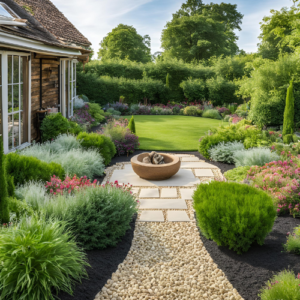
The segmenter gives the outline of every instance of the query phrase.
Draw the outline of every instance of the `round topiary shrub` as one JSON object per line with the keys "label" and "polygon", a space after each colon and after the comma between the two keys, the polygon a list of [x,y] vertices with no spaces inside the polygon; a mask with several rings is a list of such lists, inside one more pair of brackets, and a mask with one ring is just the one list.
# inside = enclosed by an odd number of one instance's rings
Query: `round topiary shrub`
{"label": "round topiary shrub", "polygon": [[201,184],[195,192],[193,197],[194,201],[194,206],[198,220],[198,224],[202,234],[207,238],[215,241],[220,246],[227,246],[240,254],[247,251],[253,243],[263,244],[266,236],[272,229],[276,215],[276,212],[273,203],[272,198],[264,192],[245,184],[221,182],[216,181],[209,184]]}
{"label": "round topiary shrub", "polygon": [[77,137],[77,138],[80,142],[81,146],[86,149],[94,148],[95,149],[101,154],[104,160],[105,165],[109,164],[116,153],[116,148],[114,144],[109,137],[104,136],[97,133],[91,133],[81,132]]}

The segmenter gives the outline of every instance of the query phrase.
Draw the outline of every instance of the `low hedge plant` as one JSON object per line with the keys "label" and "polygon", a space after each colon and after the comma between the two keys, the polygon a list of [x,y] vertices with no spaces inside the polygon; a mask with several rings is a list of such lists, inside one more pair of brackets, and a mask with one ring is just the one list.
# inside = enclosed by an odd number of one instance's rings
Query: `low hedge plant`
{"label": "low hedge plant", "polygon": [[225,178],[230,181],[233,181],[240,182],[247,178],[247,174],[250,169],[250,166],[241,166],[243,167],[238,167],[228,171],[224,173]]}
{"label": "low hedge plant", "polygon": [[199,227],[202,233],[206,238],[214,240],[220,246],[226,246],[240,254],[247,251],[253,243],[263,244],[266,236],[272,229],[276,215],[276,212],[271,197],[264,192],[250,186],[244,184],[220,182],[215,181],[209,184],[200,184],[193,196],[194,202],[194,208],[196,212]]}
{"label": "low hedge plant", "polygon": [[287,244],[286,242],[285,247],[284,245],[286,251],[295,253],[296,254],[300,255],[300,226],[297,226],[292,233],[288,233]]}

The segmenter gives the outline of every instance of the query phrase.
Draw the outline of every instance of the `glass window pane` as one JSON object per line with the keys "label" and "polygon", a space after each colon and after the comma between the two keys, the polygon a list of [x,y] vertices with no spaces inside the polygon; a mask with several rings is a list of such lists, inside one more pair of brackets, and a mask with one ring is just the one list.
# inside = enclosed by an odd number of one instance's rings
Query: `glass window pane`
{"label": "glass window pane", "polygon": [[13,56],[13,83],[19,83],[19,56]]}
{"label": "glass window pane", "polygon": [[19,111],[19,85],[17,84],[18,85],[13,85],[13,111]]}
{"label": "glass window pane", "polygon": [[8,117],[8,146],[9,150],[12,149],[12,145],[14,144],[12,144],[13,134],[13,117],[14,116],[10,115]]}
{"label": "glass window pane", "polygon": [[24,58],[27,58],[25,57],[21,57],[20,60],[20,82],[23,83],[24,82],[23,75],[23,64]]}
{"label": "glass window pane", "polygon": [[19,113],[17,113],[13,115],[14,122],[13,129],[13,147],[18,147],[20,145],[19,140],[19,124],[20,126],[19,119]]}
{"label": "glass window pane", "polygon": [[23,110],[23,100],[24,86],[22,83],[20,86],[20,110]]}
{"label": "glass window pane", "polygon": [[8,113],[12,112],[12,91],[13,87],[12,85],[8,85]]}
{"label": "glass window pane", "polygon": [[8,55],[8,83],[12,83],[12,56],[10,55]]}

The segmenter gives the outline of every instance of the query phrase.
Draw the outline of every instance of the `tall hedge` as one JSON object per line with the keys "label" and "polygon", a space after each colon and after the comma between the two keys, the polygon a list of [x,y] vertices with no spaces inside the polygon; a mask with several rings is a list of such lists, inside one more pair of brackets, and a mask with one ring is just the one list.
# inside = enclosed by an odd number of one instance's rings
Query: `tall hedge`
{"label": "tall hedge", "polygon": [[[215,73],[213,68],[200,65],[189,64],[175,59],[171,59],[167,61],[160,61],[153,63],[153,62],[145,64],[133,62],[126,60],[109,60],[104,62],[95,60],[85,65],[85,69],[79,68],[78,71],[78,94],[85,94],[92,100],[107,98],[108,103],[111,98],[116,99],[116,95],[110,96],[109,92],[116,93],[120,91],[112,91],[107,81],[104,82],[108,85],[99,90],[98,86],[94,84],[97,78],[104,76],[113,77],[115,81],[116,78],[130,80],[130,79],[139,80],[143,80],[143,73],[146,72],[148,78],[159,81],[166,86],[166,78],[169,73],[169,89],[168,94],[165,100],[182,101],[184,98],[184,94],[180,85],[182,81],[186,80],[190,77],[205,80],[214,76]],[[159,93],[152,96],[154,102],[160,102],[161,97]],[[127,90],[126,89],[127,94],[132,95],[135,91],[130,90],[130,87],[126,86]],[[105,96],[103,96],[102,92],[105,92]],[[125,93],[122,93],[117,96],[123,95]],[[95,78],[91,76],[95,74]]]}
{"label": "tall hedge", "polygon": [[294,122],[294,113],[295,115],[294,106],[294,100],[293,87],[293,83],[291,80],[290,85],[287,90],[286,104],[285,106],[284,117],[283,130],[282,134],[285,135],[293,134],[295,125]]}
{"label": "tall hedge", "polygon": [[140,103],[145,97],[153,103],[159,102],[162,103],[166,103],[169,98],[169,90],[163,82],[149,78],[144,78],[139,80],[120,78],[105,76],[100,77],[95,74],[90,73],[78,72],[77,77],[78,90],[80,94],[84,94],[91,100],[103,105],[110,103],[119,101],[120,95],[124,96],[126,103]]}
{"label": "tall hedge", "polygon": [[1,135],[0,137],[0,220],[1,224],[5,223],[9,223],[10,218],[9,220],[8,200],[8,191],[6,173],[5,166],[5,162],[3,144],[3,139]]}

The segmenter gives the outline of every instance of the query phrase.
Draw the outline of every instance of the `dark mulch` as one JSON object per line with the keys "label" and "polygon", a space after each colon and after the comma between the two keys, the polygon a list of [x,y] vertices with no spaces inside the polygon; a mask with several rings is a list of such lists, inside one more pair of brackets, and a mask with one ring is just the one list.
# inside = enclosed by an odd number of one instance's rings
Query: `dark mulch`
{"label": "dark mulch", "polygon": [[300,224],[300,219],[295,219],[290,216],[284,216],[276,219],[272,232],[267,237],[263,246],[253,245],[246,253],[239,255],[225,247],[218,247],[214,241],[208,240],[200,234],[202,240],[207,250],[220,269],[224,272],[231,283],[245,300],[253,300],[260,299],[258,295],[265,282],[269,280],[275,273],[288,268],[293,270],[296,274],[300,273],[300,256],[293,254],[284,251],[283,246],[286,242],[287,232],[292,232],[294,228]]}
{"label": "dark mulch", "polygon": [[136,215],[130,224],[131,228],[127,231],[125,235],[116,247],[108,248],[102,250],[98,250],[86,251],[88,259],[88,261],[92,268],[87,268],[88,275],[88,279],[84,279],[81,284],[76,285],[74,291],[73,296],[65,293],[59,293],[58,297],[62,300],[94,300],[96,295],[102,288],[111,277],[112,273],[116,271],[119,264],[123,262],[127,255],[130,249],[132,243],[133,235],[135,227]]}

